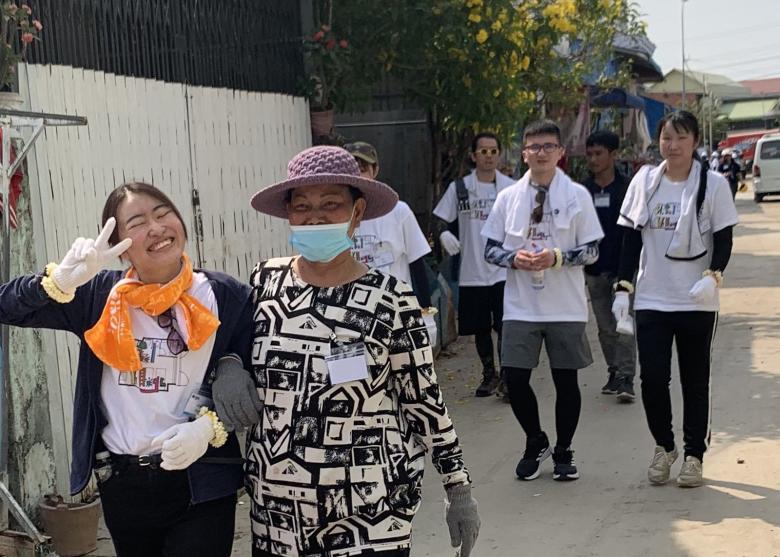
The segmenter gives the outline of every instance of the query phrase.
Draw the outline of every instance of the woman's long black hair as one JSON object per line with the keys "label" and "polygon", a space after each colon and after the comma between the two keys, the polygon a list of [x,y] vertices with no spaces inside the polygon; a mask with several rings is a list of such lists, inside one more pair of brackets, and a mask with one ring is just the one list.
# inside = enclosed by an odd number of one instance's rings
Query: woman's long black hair
{"label": "woman's long black hair", "polygon": [[[660,146],[660,137],[664,127],[668,122],[679,133],[683,131],[693,134],[697,147],[700,139],[699,123],[695,115],[688,111],[684,110],[680,110],[666,114],[660,121],[657,129],[656,140]],[[707,180],[707,173],[709,169],[707,162],[701,159],[695,148],[692,155],[693,160],[698,161],[701,165],[699,187],[697,197],[697,215],[701,209],[706,194]]]}

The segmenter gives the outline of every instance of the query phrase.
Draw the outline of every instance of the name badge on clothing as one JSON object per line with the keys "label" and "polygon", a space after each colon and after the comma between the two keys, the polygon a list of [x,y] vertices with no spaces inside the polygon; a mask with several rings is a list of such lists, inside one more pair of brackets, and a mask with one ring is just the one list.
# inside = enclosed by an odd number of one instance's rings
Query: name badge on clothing
{"label": "name badge on clothing", "polygon": [[364,342],[356,342],[348,344],[331,344],[330,355],[325,357],[331,384],[335,385],[369,378],[368,368],[365,354],[366,350]]}
{"label": "name badge on clothing", "polygon": [[596,193],[594,196],[594,204],[596,208],[610,208],[610,197],[611,199],[610,193]]}
{"label": "name badge on clothing", "polygon": [[376,246],[373,256],[373,267],[383,267],[392,265],[394,262],[393,254],[389,245],[383,242],[378,243]]}
{"label": "name badge on clothing", "polygon": [[191,418],[196,417],[201,407],[206,406],[204,407],[211,408],[212,406],[212,399],[202,385],[198,389],[193,391],[187,399],[184,409],[181,413],[185,416]]}

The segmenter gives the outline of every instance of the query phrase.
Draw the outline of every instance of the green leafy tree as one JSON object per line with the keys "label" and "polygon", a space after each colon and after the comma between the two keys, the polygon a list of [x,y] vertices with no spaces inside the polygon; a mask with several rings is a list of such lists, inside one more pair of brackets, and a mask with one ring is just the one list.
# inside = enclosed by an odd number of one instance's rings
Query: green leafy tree
{"label": "green leafy tree", "polygon": [[405,0],[382,3],[366,0],[334,0],[333,21],[351,41],[353,69],[369,84],[388,79],[400,84],[405,94],[429,111],[434,149],[434,181],[437,195],[443,184],[459,171],[471,137],[480,130],[492,130],[507,140],[530,118],[539,114],[542,107],[566,107],[576,105],[582,98],[586,77],[601,74],[612,54],[611,44],[617,30],[629,34],[642,32],[634,7],[625,0]]}

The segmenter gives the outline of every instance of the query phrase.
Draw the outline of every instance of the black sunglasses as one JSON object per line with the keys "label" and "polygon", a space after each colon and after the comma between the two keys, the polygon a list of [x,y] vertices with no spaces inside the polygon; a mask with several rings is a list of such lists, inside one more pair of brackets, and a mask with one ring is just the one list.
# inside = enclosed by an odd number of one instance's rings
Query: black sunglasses
{"label": "black sunglasses", "polygon": [[541,222],[543,217],[543,206],[546,198],[547,190],[539,188],[541,189],[538,189],[535,197],[535,201],[538,205],[532,210],[532,219],[533,223],[537,224]]}
{"label": "black sunglasses", "polygon": [[169,333],[166,340],[169,352],[175,356],[180,354],[188,350],[186,343],[174,325],[176,319],[171,308],[158,315],[157,322],[162,329],[169,329]]}
{"label": "black sunglasses", "polygon": [[476,153],[478,153],[484,156],[489,154],[492,155],[496,155],[500,152],[498,148],[481,148],[476,151]]}

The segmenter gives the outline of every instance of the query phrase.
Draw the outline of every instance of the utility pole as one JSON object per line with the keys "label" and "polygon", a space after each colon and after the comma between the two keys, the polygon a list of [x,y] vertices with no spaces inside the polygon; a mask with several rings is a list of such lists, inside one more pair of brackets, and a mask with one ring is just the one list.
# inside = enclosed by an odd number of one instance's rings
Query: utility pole
{"label": "utility pole", "polygon": [[681,0],[681,34],[682,70],[682,95],[681,108],[685,110],[686,104],[686,77],[685,73],[686,71],[685,66],[686,62],[685,51],[685,38],[684,15],[684,9],[686,0]]}

